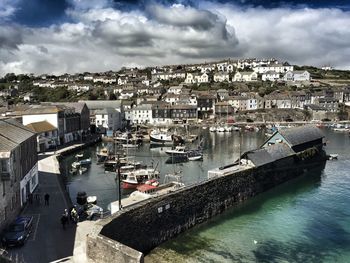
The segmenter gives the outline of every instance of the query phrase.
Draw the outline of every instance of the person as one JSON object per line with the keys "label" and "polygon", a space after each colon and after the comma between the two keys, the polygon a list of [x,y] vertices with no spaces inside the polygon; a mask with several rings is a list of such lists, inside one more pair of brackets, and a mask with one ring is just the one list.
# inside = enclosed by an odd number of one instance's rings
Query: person
{"label": "person", "polygon": [[44,197],[45,203],[45,205],[49,206],[49,202],[50,196],[47,192]]}
{"label": "person", "polygon": [[75,223],[77,223],[79,221],[79,217],[77,211],[75,207],[74,206],[71,210],[71,220]]}
{"label": "person", "polygon": [[66,216],[66,222],[68,226],[69,223],[69,214],[67,209],[65,209],[64,212],[65,218]]}
{"label": "person", "polygon": [[68,219],[66,215],[64,214],[62,214],[61,219],[61,223],[64,230],[66,225],[68,223]]}

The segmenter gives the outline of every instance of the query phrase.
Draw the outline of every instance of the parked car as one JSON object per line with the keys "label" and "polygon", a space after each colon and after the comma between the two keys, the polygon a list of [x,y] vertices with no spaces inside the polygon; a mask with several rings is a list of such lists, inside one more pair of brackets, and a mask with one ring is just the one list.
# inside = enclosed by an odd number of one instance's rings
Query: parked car
{"label": "parked car", "polygon": [[22,217],[17,217],[17,219],[3,232],[1,240],[3,246],[6,247],[24,245],[25,242],[29,236],[32,230],[33,217],[31,216],[20,216]]}

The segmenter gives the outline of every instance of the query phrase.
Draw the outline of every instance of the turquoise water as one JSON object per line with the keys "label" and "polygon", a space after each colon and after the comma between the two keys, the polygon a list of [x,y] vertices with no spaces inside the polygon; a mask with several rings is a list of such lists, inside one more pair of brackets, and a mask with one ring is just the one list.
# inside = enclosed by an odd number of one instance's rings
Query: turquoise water
{"label": "turquoise water", "polygon": [[328,161],[325,168],[322,172],[313,172],[282,185],[272,190],[254,198],[239,207],[232,209],[202,225],[198,226],[153,250],[146,258],[146,262],[350,262],[350,162],[349,137],[345,134],[338,134],[325,130],[328,140],[327,153],[339,153],[339,161]]}
{"label": "turquoise water", "polygon": [[[230,210],[210,221],[196,227],[153,250],[146,258],[146,262],[330,262],[350,262],[350,139],[346,134],[334,133],[329,130],[324,130],[328,141],[326,149],[327,153],[339,153],[339,161],[328,161],[324,170],[320,173],[310,173],[273,189],[250,200],[239,207]],[[129,155],[147,164],[153,163],[161,172],[161,178],[166,173],[181,170],[183,177],[183,183],[190,184],[200,180],[206,179],[208,169],[231,163],[239,154],[239,138],[238,133],[226,134],[213,134],[206,130],[201,132],[205,139],[204,162],[191,162],[179,165],[164,164],[167,157],[162,148],[152,149],[146,144],[136,151],[130,150]],[[95,154],[99,145],[84,150],[85,157],[91,156],[93,160],[90,170],[86,174],[67,177],[67,186],[73,201],[78,191],[85,191],[90,195],[96,195],[98,199],[98,204],[105,208],[111,202],[117,200],[118,194],[114,173],[105,173],[102,167],[96,164]],[[264,141],[263,133],[245,132],[242,137],[242,151],[254,149]],[[71,156],[64,160],[63,165],[68,170],[75,157]]]}

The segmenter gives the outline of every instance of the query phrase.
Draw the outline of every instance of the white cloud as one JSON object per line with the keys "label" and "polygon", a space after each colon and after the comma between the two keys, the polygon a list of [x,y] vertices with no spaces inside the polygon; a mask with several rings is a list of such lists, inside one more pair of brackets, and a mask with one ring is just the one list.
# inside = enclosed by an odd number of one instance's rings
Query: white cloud
{"label": "white cloud", "polygon": [[350,19],[349,12],[333,9],[296,9],[282,8],[269,10],[261,8],[240,9],[236,5],[205,3],[198,9],[181,5],[166,6],[154,4],[148,6],[145,11],[122,11],[111,8],[107,0],[97,8],[91,9],[92,5],[87,5],[77,0],[72,0],[73,8],[65,12],[74,21],[43,28],[29,28],[10,25],[0,25],[0,75],[10,72],[54,73],[115,70],[124,65],[149,65],[182,63],[206,61],[228,57],[275,57],[299,64],[321,65],[329,62],[334,66],[350,68],[350,50],[348,46],[350,39]]}

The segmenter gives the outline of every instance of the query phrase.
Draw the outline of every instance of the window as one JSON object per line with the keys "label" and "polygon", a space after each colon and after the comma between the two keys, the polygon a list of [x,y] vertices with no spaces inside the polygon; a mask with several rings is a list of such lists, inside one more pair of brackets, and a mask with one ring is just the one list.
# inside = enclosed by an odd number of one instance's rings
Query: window
{"label": "window", "polygon": [[3,173],[7,173],[8,171],[7,160],[5,159],[1,159],[1,164],[0,162],[1,168],[1,172]]}

